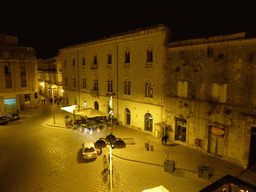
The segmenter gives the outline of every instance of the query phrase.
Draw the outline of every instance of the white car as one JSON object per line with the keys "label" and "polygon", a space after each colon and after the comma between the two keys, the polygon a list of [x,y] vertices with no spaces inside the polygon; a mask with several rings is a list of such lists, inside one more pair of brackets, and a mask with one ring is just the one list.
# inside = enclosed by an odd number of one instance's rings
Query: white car
{"label": "white car", "polygon": [[84,142],[82,146],[82,155],[83,159],[96,159],[98,154],[98,152],[96,150],[93,142]]}

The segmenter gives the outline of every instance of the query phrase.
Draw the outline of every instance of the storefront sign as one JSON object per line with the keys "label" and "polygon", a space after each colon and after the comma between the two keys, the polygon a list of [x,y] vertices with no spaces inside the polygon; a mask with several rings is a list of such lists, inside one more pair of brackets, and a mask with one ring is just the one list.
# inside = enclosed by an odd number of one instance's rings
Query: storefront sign
{"label": "storefront sign", "polygon": [[224,135],[225,133],[225,131],[223,129],[215,127],[211,127],[211,130],[210,130],[212,134],[217,135]]}

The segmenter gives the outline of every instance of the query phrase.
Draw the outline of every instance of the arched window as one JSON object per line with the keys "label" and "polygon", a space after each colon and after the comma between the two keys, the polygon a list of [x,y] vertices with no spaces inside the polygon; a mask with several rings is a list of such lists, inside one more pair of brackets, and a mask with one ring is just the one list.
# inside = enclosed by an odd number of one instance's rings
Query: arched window
{"label": "arched window", "polygon": [[131,83],[130,85],[130,80],[127,76],[127,78],[125,78],[124,83],[124,94],[126,95],[130,95],[130,87]]}
{"label": "arched window", "polygon": [[108,87],[108,92],[113,92],[113,86],[112,79],[110,76],[107,81]]}
{"label": "arched window", "polygon": [[94,79],[94,90],[98,91],[98,78],[96,76]]}
{"label": "arched window", "polygon": [[82,80],[82,88],[85,89],[86,89],[86,79],[83,75]]}
{"label": "arched window", "polygon": [[99,110],[99,105],[97,101],[95,101],[94,105],[94,109],[97,110]]}
{"label": "arched window", "polygon": [[148,49],[147,52],[147,62],[153,62],[153,49]]}
{"label": "arched window", "polygon": [[152,80],[151,79],[147,79],[144,85],[145,89],[145,97],[153,98],[153,87],[154,85]]}
{"label": "arched window", "polygon": [[153,117],[150,113],[146,113],[144,119],[145,117],[145,130],[152,131],[153,129]]}
{"label": "arched window", "polygon": [[108,55],[107,59],[108,57],[107,64],[112,64],[112,53],[110,49],[108,52],[108,53],[107,57]]}

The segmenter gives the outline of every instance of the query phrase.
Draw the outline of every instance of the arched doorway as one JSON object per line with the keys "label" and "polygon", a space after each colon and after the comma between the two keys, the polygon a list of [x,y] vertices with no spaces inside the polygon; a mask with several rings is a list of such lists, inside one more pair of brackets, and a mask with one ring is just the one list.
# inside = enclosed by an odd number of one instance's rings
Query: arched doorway
{"label": "arched doorway", "polygon": [[130,125],[131,120],[131,116],[130,111],[127,107],[125,110],[125,124]]}
{"label": "arched doorway", "polygon": [[145,130],[152,131],[153,127],[153,117],[150,113],[146,113],[145,116]]}
{"label": "arched doorway", "polygon": [[94,105],[94,109],[97,110],[99,110],[99,105],[97,101],[95,101]]}

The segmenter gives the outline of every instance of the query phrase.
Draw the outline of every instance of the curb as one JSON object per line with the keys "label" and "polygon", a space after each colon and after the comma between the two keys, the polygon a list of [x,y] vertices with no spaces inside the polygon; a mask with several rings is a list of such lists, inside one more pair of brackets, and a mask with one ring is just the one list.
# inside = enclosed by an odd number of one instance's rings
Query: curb
{"label": "curb", "polygon": [[55,125],[51,125],[46,123],[47,126],[56,127],[65,128],[67,127]]}

